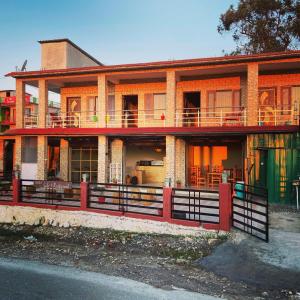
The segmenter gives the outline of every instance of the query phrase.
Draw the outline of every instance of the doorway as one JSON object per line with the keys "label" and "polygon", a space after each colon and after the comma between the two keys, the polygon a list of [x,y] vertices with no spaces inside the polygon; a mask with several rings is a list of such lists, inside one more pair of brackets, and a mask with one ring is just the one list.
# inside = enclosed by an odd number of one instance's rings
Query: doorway
{"label": "doorway", "polygon": [[124,95],[123,98],[123,126],[126,127],[138,127],[138,95]]}
{"label": "doorway", "polygon": [[183,122],[185,126],[190,127],[199,126],[200,118],[199,116],[201,104],[201,93],[199,92],[186,92],[183,94],[184,102],[184,114],[183,118],[184,122]]}
{"label": "doorway", "polygon": [[3,167],[3,171],[7,174],[12,174],[13,169],[14,157],[14,148],[15,140],[5,140],[4,143],[4,156]]}

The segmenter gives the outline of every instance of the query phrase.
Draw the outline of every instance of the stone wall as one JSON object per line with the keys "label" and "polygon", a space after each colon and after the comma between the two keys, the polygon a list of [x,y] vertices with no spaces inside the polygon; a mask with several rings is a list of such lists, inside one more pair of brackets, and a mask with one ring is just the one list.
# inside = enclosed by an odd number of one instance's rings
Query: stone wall
{"label": "stone wall", "polygon": [[211,232],[212,230],[206,230],[200,227],[190,227],[163,222],[132,218],[124,217],[112,216],[88,212],[77,211],[57,210],[27,207],[13,206],[4,206],[0,205],[0,223],[10,223],[34,225],[48,225],[66,227],[81,226],[95,228],[107,228],[117,230],[136,232],[144,232],[161,234],[184,235],[192,235],[196,236],[206,232]]}

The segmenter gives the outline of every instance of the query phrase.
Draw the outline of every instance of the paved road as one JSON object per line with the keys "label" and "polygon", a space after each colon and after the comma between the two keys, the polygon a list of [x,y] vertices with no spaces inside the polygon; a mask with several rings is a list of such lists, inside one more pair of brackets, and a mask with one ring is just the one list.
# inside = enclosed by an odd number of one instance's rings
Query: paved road
{"label": "paved road", "polygon": [[214,297],[185,291],[177,290],[168,291],[155,288],[149,285],[123,278],[105,275],[99,273],[85,272],[74,268],[53,266],[39,263],[20,260],[13,260],[0,258],[0,299],[17,299],[19,300],[28,299],[32,300],[37,299],[62,299],[66,300],[71,299],[73,300],[78,299],[115,299],[129,300],[140,299],[147,300],[162,299],[183,300],[187,299],[192,300],[215,300],[220,299]]}
{"label": "paved road", "polygon": [[202,266],[219,275],[224,276],[234,281],[243,282],[258,287],[266,289],[286,289],[300,292],[300,213],[276,212],[270,214],[271,226],[269,243],[262,242],[255,238],[237,231],[234,242],[230,240],[219,246],[211,255],[206,257],[198,263]]}

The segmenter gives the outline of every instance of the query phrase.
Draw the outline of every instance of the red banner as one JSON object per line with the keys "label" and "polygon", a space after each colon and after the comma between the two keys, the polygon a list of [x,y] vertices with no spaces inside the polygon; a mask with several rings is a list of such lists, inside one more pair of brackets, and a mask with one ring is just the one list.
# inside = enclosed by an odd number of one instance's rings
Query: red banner
{"label": "red banner", "polygon": [[[9,105],[15,105],[16,103],[16,96],[12,96],[8,97],[4,97],[3,99],[4,99],[2,103],[2,104]],[[27,95],[25,97],[25,103],[28,104],[30,103],[30,100],[31,96]]]}

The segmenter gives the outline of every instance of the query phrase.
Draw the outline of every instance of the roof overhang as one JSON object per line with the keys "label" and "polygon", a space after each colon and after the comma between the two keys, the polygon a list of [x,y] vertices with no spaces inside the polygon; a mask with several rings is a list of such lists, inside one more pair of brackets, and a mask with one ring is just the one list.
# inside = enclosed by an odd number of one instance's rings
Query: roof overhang
{"label": "roof overhang", "polygon": [[97,74],[102,73],[128,72],[164,69],[188,68],[191,67],[216,66],[236,64],[244,64],[254,62],[258,62],[263,66],[263,62],[275,62],[280,60],[293,59],[300,59],[300,51],[289,51],[285,52],[266,53],[251,55],[224,56],[220,57],[202,58],[180,60],[164,61],[144,63],[128,64],[117,65],[99,66],[75,68],[48,70],[43,70],[20,72],[12,72],[5,75],[17,78],[35,78],[71,75]]}

